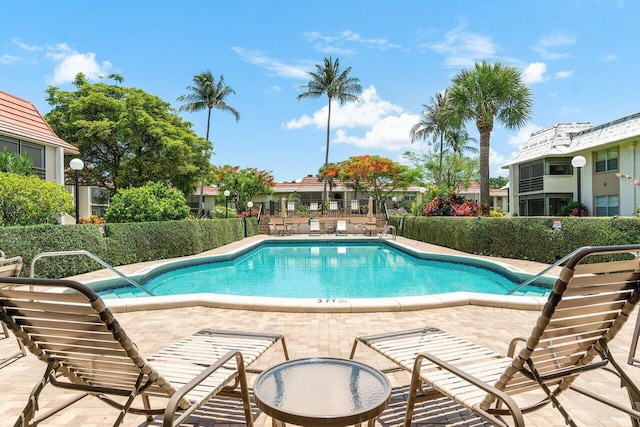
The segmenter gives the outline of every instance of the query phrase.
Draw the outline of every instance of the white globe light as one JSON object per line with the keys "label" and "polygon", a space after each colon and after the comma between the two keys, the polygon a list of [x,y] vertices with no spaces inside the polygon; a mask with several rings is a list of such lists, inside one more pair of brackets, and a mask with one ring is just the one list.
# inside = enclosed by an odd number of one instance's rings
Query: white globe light
{"label": "white globe light", "polygon": [[253,206],[253,202],[252,201],[249,201],[247,202],[247,206],[250,210]]}
{"label": "white globe light", "polygon": [[81,159],[77,158],[75,158],[71,160],[69,164],[71,168],[71,169],[76,170],[78,171],[83,169],[84,165],[84,163]]}
{"label": "white globe light", "polygon": [[572,158],[571,163],[573,167],[580,168],[585,166],[586,164],[586,158],[583,156],[576,156]]}
{"label": "white globe light", "polygon": [[225,190],[223,194],[224,194],[225,197],[228,197],[230,195],[230,191],[229,190]]}

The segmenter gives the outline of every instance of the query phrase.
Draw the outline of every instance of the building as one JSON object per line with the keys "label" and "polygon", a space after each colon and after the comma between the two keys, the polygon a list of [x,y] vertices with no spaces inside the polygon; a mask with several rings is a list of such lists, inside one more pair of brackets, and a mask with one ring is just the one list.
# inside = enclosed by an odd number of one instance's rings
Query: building
{"label": "building", "polygon": [[[636,177],[640,174],[638,162],[640,158],[640,112],[596,126],[586,123],[562,123],[533,133],[523,148],[514,160],[503,168],[509,168],[510,192],[509,201],[510,215],[533,216],[557,216],[562,208],[572,201],[580,201],[592,216],[632,215],[639,202],[639,188],[619,179],[619,174],[626,174]],[[572,160],[580,156],[587,160],[581,168],[573,167]]]}
{"label": "building", "polygon": [[[65,155],[79,155],[78,149],[57,136],[34,105],[30,102],[0,90],[0,152],[6,148],[9,152],[19,154],[27,154],[31,159],[33,168],[42,179],[55,182],[61,185],[65,185]],[[61,222],[74,222],[73,218],[66,216]]]}

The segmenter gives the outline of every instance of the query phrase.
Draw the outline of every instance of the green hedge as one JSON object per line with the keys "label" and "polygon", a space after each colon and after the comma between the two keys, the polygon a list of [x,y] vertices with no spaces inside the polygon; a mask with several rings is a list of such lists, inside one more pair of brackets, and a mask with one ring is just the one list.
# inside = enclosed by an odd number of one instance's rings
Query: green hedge
{"label": "green hedge", "polygon": [[557,232],[552,231],[553,217],[437,217],[395,216],[390,218],[389,223],[397,228],[398,235],[470,253],[491,256],[531,260],[546,263],[553,263],[579,247],[589,246],[640,243],[640,218],[632,217],[563,217],[561,230]]}
{"label": "green hedge", "polygon": [[[257,218],[246,218],[246,230],[243,219],[230,218],[230,219],[166,221],[157,222],[104,224],[105,236],[101,234],[98,224],[61,225],[46,225],[19,227],[0,227],[0,248],[9,257],[20,255],[24,260],[23,275],[29,275],[31,261],[35,255],[45,252],[83,250],[91,252],[112,266],[192,255],[219,247],[258,233]],[[102,268],[99,264],[84,256],[67,256],[63,257],[41,258],[35,265],[35,276],[55,278],[66,277],[91,271]]]}

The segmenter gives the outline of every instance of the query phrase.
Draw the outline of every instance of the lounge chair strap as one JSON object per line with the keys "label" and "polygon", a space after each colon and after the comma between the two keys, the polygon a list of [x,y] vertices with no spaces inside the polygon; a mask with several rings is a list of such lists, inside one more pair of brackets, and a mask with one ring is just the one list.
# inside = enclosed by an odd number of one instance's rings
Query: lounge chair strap
{"label": "lounge chair strap", "polygon": [[563,416],[566,424],[572,427],[577,427],[577,425],[572,419],[568,413],[560,403],[555,395],[544,382],[536,369],[532,360],[529,358],[525,360],[529,367],[530,371],[534,378],[541,388],[549,398],[553,404]]}

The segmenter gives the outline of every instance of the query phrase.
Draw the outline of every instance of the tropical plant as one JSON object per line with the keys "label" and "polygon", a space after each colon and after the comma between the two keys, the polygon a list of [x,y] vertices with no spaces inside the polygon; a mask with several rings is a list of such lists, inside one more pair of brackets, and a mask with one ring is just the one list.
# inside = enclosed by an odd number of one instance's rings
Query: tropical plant
{"label": "tropical plant", "polygon": [[423,212],[425,216],[468,216],[475,217],[483,214],[483,209],[477,202],[465,199],[461,196],[452,193],[449,197],[436,197],[431,201],[425,204]]}
{"label": "tropical plant", "polygon": [[[240,113],[234,108],[225,103],[225,98],[231,94],[235,94],[235,91],[229,86],[225,84],[223,75],[217,82],[209,69],[193,77],[194,84],[186,87],[191,92],[178,97],[177,101],[185,101],[186,103],[179,108],[179,111],[197,112],[207,109],[207,114],[206,141],[209,141],[210,126],[212,109],[216,108],[220,110],[229,112],[234,115],[237,122],[240,118]],[[200,199],[198,212],[198,216],[201,216],[204,202],[204,187],[205,183],[203,178],[200,187]]]}
{"label": "tropical plant", "polygon": [[13,226],[17,225],[24,226],[56,222],[57,216],[70,211],[72,207],[71,197],[62,186],[53,182],[47,182],[34,175],[26,176],[20,174],[0,172],[0,226]]}
{"label": "tropical plant", "polygon": [[6,146],[1,153],[0,151],[0,172],[13,173],[26,176],[33,175],[34,173],[30,157],[26,154],[19,155],[21,154],[10,153]]}
{"label": "tropical plant", "polygon": [[579,205],[577,201],[571,201],[561,208],[557,216],[578,216],[578,206],[580,206],[580,212],[581,216],[588,216],[589,214],[588,210],[586,206],[582,204]]}
{"label": "tropical plant", "polygon": [[226,199],[223,191],[228,190],[236,208],[242,211],[247,204],[255,195],[262,194],[273,194],[274,179],[270,172],[253,168],[246,168],[242,169],[238,166],[223,165],[212,168],[211,181],[219,187],[217,202],[225,205]]}
{"label": "tropical plant", "polygon": [[519,128],[526,124],[531,114],[532,102],[532,93],[530,89],[523,81],[521,73],[516,67],[504,65],[500,63],[490,64],[485,61],[475,64],[475,68],[462,70],[453,78],[451,88],[449,92],[448,114],[453,123],[463,123],[469,120],[474,120],[480,135],[480,204],[487,207],[490,201],[489,184],[489,173],[490,137],[496,120],[508,128]]}
{"label": "tropical plant", "polygon": [[346,187],[353,189],[355,194],[360,194],[366,197],[372,197],[380,204],[385,197],[398,189],[405,189],[410,185],[418,181],[418,170],[400,164],[389,159],[378,156],[362,155],[364,156],[354,156],[340,163],[332,164],[320,170],[320,176],[328,176],[340,179]]}
{"label": "tropical plant", "polygon": [[412,143],[418,140],[425,140],[430,136],[432,145],[435,145],[438,141],[439,163],[439,171],[436,183],[439,184],[442,180],[442,167],[445,148],[445,139],[446,131],[449,125],[448,118],[445,114],[448,94],[447,89],[443,92],[438,92],[435,96],[431,97],[429,104],[423,104],[423,110],[421,113],[420,121],[411,128],[410,133]]}
{"label": "tropical plant", "polygon": [[111,223],[140,222],[172,220],[186,219],[190,210],[182,193],[177,190],[160,183],[149,182],[145,186],[118,190],[112,199],[105,213],[105,220]]}
{"label": "tropical plant", "polygon": [[75,91],[63,91],[56,87],[49,87],[47,101],[53,108],[44,118],[61,138],[77,147],[81,151],[79,156],[88,166],[81,171],[82,181],[88,185],[109,188],[111,195],[120,188],[144,186],[148,182],[166,182],[186,194],[193,192],[201,176],[208,171],[211,143],[193,133],[190,123],[182,119],[168,103],[139,89],[120,86],[121,78],[114,75],[117,84],[89,83],[83,74],[78,74],[74,81]]}
{"label": "tropical plant", "polygon": [[[327,95],[328,101],[325,159],[324,166],[328,166],[329,162],[330,128],[332,104],[332,100],[337,99],[342,106],[345,102],[353,102],[359,99],[358,95],[363,91],[358,78],[350,76],[351,66],[341,71],[338,58],[333,61],[332,57],[327,58],[325,57],[322,65],[316,63],[316,71],[308,73],[311,79],[307,84],[300,87],[305,91],[298,95],[297,99],[317,98],[323,95]],[[327,180],[324,179],[323,201],[327,201]]]}

